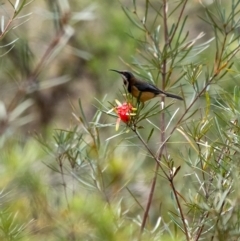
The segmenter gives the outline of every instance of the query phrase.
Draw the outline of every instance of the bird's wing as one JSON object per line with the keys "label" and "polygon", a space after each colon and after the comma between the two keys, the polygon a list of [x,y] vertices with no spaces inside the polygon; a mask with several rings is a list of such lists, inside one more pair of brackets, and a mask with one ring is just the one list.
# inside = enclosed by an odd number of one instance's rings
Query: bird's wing
{"label": "bird's wing", "polygon": [[150,92],[155,94],[156,95],[160,94],[161,93],[165,94],[164,93],[164,92],[160,90],[155,86],[151,84],[143,82],[139,83],[136,83],[134,84],[139,91],[144,92]]}

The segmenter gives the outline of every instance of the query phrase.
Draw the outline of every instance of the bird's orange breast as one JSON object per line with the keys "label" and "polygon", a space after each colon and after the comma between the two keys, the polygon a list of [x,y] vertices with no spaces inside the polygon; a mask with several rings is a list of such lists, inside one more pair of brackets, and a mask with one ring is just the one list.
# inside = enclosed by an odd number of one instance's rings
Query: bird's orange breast
{"label": "bird's orange breast", "polygon": [[149,100],[155,97],[156,95],[154,93],[148,92],[141,92],[133,85],[131,89],[131,94],[136,98],[140,100],[138,101],[144,102]]}

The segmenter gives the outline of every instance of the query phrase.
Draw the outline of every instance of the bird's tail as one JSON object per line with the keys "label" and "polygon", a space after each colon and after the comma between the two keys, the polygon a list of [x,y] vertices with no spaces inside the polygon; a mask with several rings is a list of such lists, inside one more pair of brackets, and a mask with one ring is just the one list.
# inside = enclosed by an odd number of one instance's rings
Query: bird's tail
{"label": "bird's tail", "polygon": [[183,98],[179,96],[173,94],[167,93],[165,93],[167,97],[174,98],[179,100],[183,100]]}

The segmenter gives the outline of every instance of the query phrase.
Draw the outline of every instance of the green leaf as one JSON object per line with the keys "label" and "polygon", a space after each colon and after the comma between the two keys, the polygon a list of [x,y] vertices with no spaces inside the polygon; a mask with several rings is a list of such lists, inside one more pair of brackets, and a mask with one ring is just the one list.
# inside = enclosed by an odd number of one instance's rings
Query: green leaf
{"label": "green leaf", "polygon": [[134,25],[140,29],[140,30],[145,31],[145,29],[131,16],[130,12],[127,8],[122,6],[122,8],[124,12],[128,18]]}
{"label": "green leaf", "polygon": [[237,86],[234,87],[234,92],[233,99],[236,107],[239,108],[239,105],[240,101],[239,103],[240,98],[239,100],[240,94],[240,88]]}
{"label": "green leaf", "polygon": [[154,131],[154,128],[152,128],[147,139],[147,142],[149,142],[150,138],[151,138]]}
{"label": "green leaf", "polygon": [[78,102],[79,104],[81,115],[82,116],[78,118],[82,121],[82,122],[85,127],[89,127],[88,124],[88,122],[84,113],[84,111],[82,105],[81,99],[80,98]]}

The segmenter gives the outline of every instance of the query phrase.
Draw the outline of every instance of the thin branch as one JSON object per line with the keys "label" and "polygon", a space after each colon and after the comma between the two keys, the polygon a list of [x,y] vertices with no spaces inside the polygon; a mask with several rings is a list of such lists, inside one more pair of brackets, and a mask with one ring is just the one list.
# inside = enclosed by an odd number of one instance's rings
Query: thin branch
{"label": "thin branch", "polygon": [[174,37],[180,23],[180,21],[183,15],[183,13],[185,9],[186,5],[188,1],[189,0],[185,0],[185,3],[184,1],[183,6],[181,10],[180,14],[178,18],[177,23],[170,39],[169,40],[169,44],[170,46],[173,39],[173,37]]}
{"label": "thin branch", "polygon": [[140,231],[140,235],[139,239],[140,241],[141,235],[145,227],[148,216],[148,215],[152,201],[155,188],[156,184],[157,177],[158,175],[159,165],[157,162],[155,168],[155,173],[153,178],[150,190],[147,203],[142,222]]}
{"label": "thin branch", "polygon": [[36,66],[30,74],[27,79],[22,85],[16,93],[9,105],[7,109],[9,111],[8,112],[14,109],[19,103],[25,97],[28,92],[29,86],[33,85],[37,85],[37,78],[43,69],[44,66],[46,62],[52,54],[63,37],[64,39],[65,32],[66,31],[62,30],[55,35],[57,36],[54,36],[48,47],[44,53],[42,57]]}
{"label": "thin branch", "polygon": [[[150,190],[149,194],[146,208],[144,214],[141,226],[140,235],[139,237],[141,238],[141,235],[145,227],[148,215],[151,205],[153,197],[156,184],[159,167],[161,167],[166,177],[169,178],[167,174],[162,168],[160,163],[158,162],[157,162],[155,167],[155,171]],[[165,44],[164,48],[166,48],[168,44],[168,36],[167,17],[167,4],[166,0],[164,0],[163,7],[164,27]],[[165,115],[162,111],[162,113],[160,117],[160,124],[162,132],[161,133],[161,142],[164,142],[165,138],[165,132],[162,130],[165,130]],[[166,82],[165,80],[166,76],[167,62],[166,57],[163,62],[162,77],[162,88],[164,91]],[[161,147],[160,153],[157,159],[158,160],[160,160],[164,149],[165,149],[165,145],[164,143]],[[162,100],[164,104],[164,99],[162,96]],[[155,41],[152,42],[155,43]]]}
{"label": "thin branch", "polygon": [[[154,192],[156,184],[157,177],[159,168],[160,168],[168,180],[169,178],[169,177],[165,170],[163,168],[161,163],[148,146],[147,144],[135,128],[132,128],[133,132],[135,132],[135,133],[139,139],[151,155],[154,159],[156,162],[154,178],[153,178],[150,191],[148,198],[147,205],[144,214],[141,226],[140,233],[138,239],[138,241],[142,240],[141,239],[141,236],[146,224],[147,219],[149,211],[151,205]],[[163,151],[163,148],[160,150]]]}
{"label": "thin branch", "polygon": [[64,176],[63,167],[63,156],[59,156],[57,159],[60,169],[60,173],[61,173],[62,180],[64,191],[65,198],[66,200],[68,209],[70,209],[68,198],[67,193],[67,187]]}
{"label": "thin branch", "polygon": [[168,178],[168,176],[162,165],[160,161],[154,154],[147,144],[136,129],[137,128],[131,128],[134,133],[135,133],[138,138],[142,143],[145,147],[149,153],[153,158],[158,165],[161,169],[165,176]]}
{"label": "thin branch", "polygon": [[182,208],[182,207],[179,200],[178,193],[173,182],[174,177],[172,177],[170,181],[171,186],[174,194],[175,199],[177,203],[178,208],[180,213],[181,221],[182,219],[183,227],[185,232],[186,240],[188,241],[190,240],[187,227],[185,217],[184,219],[184,214]]}

